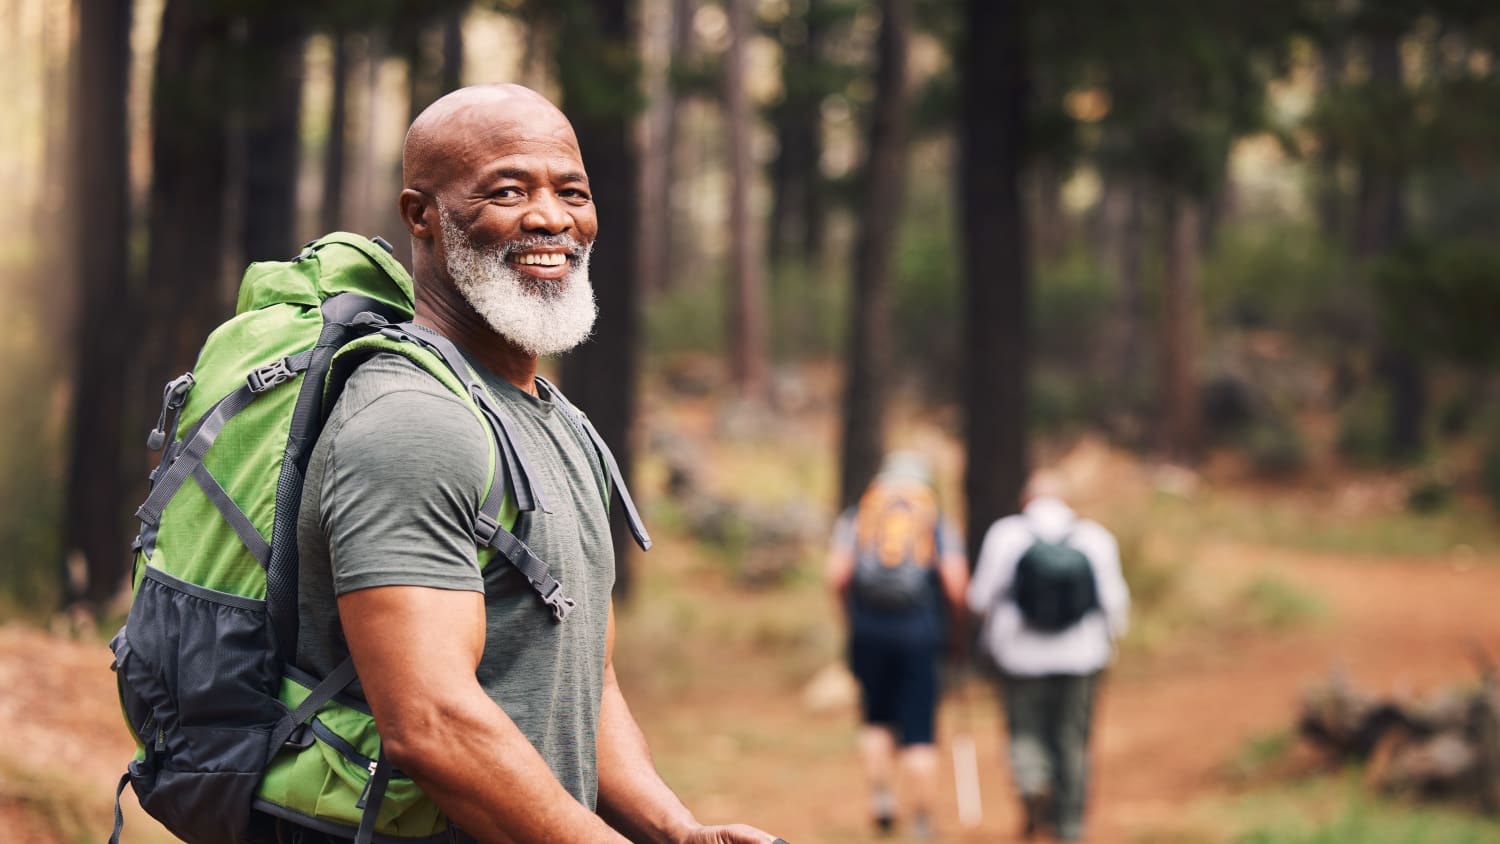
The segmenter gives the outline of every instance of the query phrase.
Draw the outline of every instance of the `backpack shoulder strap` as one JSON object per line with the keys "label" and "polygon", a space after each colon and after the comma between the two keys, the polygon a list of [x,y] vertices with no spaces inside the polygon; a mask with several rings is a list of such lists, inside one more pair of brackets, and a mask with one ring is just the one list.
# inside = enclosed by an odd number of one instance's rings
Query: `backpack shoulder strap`
{"label": "backpack shoulder strap", "polygon": [[592,443],[597,458],[602,461],[613,489],[617,491],[626,514],[629,528],[635,541],[643,551],[649,551],[653,544],[626,485],[617,461],[608,446],[584,413],[571,403],[555,385],[541,376],[535,378],[551,393],[555,401],[575,427]]}
{"label": "backpack shoulder strap", "polygon": [[339,390],[358,364],[383,351],[404,355],[433,375],[450,390],[464,398],[491,433],[492,477],[475,519],[474,532],[477,543],[498,552],[525,576],[532,588],[560,621],[566,618],[576,603],[564,594],[562,585],[551,575],[550,568],[524,542],[502,526],[501,512],[509,497],[518,513],[539,510],[549,512],[529,464],[514,444],[513,423],[495,401],[453,343],[436,332],[410,322],[396,324],[383,324],[376,333],[348,345],[345,363],[336,367],[328,386],[329,391]]}

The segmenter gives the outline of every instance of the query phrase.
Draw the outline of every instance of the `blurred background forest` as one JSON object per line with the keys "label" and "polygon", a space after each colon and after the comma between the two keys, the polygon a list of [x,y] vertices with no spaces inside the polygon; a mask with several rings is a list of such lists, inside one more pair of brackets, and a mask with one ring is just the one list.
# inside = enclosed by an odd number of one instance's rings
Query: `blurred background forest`
{"label": "blurred background forest", "polygon": [[[1301,553],[1495,562],[1500,474],[1500,8],[1484,0],[1135,0],[462,0],[280,3],[257,0],[0,0],[10,130],[0,137],[0,174],[19,216],[0,233],[0,290],[14,318],[0,335],[0,620],[117,614],[159,385],[189,368],[207,331],[229,316],[245,263],[293,256],[302,243],[335,228],[384,237],[409,252],[396,211],[401,137],[412,115],[460,84],[515,80],[547,93],[575,122],[601,215],[593,277],[602,312],[594,340],[554,364],[558,378],[623,455],[653,521],[716,573],[753,622],[726,635],[751,650],[801,654],[775,662],[795,689],[837,651],[815,579],[823,532],[893,446],[917,446],[935,455],[972,552],[991,521],[1010,512],[1029,467],[1069,464],[1088,504],[1120,535],[1144,621],[1130,646],[1143,655],[1225,613],[1208,598],[1189,613],[1183,574],[1223,538]],[[1228,597],[1259,630],[1343,612],[1276,553],[1249,553],[1245,586]],[[624,558],[622,597],[695,628],[677,577],[699,569],[668,554]],[[693,665],[648,621],[638,637]],[[779,603],[809,610],[817,629],[787,620]],[[643,677],[646,702],[682,689]]]}

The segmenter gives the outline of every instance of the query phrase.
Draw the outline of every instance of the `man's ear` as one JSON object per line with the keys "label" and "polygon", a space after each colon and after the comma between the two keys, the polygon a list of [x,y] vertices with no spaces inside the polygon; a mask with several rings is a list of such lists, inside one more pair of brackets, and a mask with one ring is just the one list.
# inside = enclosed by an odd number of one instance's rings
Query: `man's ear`
{"label": "man's ear", "polygon": [[432,240],[437,232],[435,222],[428,214],[435,216],[437,212],[435,198],[416,189],[408,188],[402,191],[399,197],[399,208],[401,216],[412,237],[421,240]]}

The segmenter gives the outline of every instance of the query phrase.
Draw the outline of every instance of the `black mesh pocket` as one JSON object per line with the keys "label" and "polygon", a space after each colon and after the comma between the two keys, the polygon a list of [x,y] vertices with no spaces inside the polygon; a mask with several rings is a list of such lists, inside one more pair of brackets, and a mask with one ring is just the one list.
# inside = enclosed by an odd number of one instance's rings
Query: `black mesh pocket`
{"label": "black mesh pocket", "polygon": [[131,782],[143,807],[179,837],[190,842],[237,842],[246,835],[254,793],[268,760],[269,734],[286,709],[275,699],[280,676],[264,602],[205,589],[147,566],[125,626],[113,644],[123,710],[144,746],[144,758],[130,764]]}

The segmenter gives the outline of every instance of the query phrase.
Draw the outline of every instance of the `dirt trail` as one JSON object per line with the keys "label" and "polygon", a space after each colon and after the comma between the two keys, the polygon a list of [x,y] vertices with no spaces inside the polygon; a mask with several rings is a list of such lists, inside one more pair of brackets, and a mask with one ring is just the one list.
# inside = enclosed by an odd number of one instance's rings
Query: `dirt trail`
{"label": "dirt trail", "polygon": [[[1479,560],[1463,565],[1432,559],[1363,560],[1219,543],[1198,555],[1215,577],[1268,571],[1320,596],[1332,610],[1325,621],[1284,633],[1218,637],[1206,642],[1177,642],[1148,657],[1133,658],[1109,680],[1098,721],[1091,841],[1120,842],[1168,836],[1186,829],[1185,809],[1198,799],[1228,790],[1223,766],[1251,736],[1288,726],[1301,690],[1339,664],[1364,688],[1423,691],[1471,677],[1470,645],[1478,642],[1500,655],[1500,614],[1492,608],[1500,589],[1500,561]],[[703,675],[703,684],[684,688],[632,681],[645,667],[621,671],[663,770],[704,819],[747,819],[777,830],[795,843],[868,841],[847,709],[812,714],[776,671],[774,656],[748,650]],[[14,625],[0,628],[0,722],[7,732],[0,754],[0,825],[6,841],[46,843],[102,839],[108,834],[112,789],[131,748],[118,719],[107,650],[96,640],[77,641]],[[986,821],[978,832],[959,834],[949,812],[938,828],[950,841],[1006,841],[1016,825],[1001,757],[1003,747],[989,693],[973,696],[972,729],[978,739]],[[136,810],[127,813],[127,842],[170,841]],[[943,733],[951,737],[962,711],[950,701],[943,714]],[[621,634],[625,642],[645,620],[626,617]],[[944,776],[944,808],[953,807],[951,777]]]}

